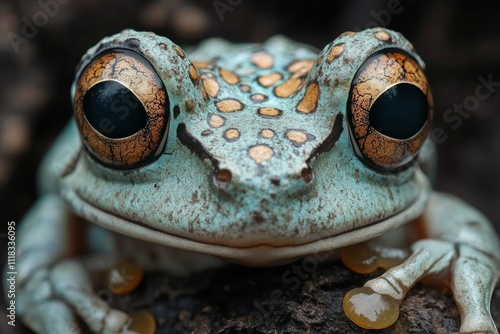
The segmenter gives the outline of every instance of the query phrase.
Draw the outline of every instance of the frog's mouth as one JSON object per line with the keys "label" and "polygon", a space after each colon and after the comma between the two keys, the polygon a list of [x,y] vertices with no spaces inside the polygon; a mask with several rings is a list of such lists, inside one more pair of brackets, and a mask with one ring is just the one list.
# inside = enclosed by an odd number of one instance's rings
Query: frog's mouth
{"label": "frog's mouth", "polygon": [[229,261],[247,265],[262,266],[269,266],[283,264],[311,254],[319,254],[374,238],[418,217],[424,212],[430,192],[430,186],[427,178],[419,169],[416,173],[416,181],[421,190],[415,200],[404,209],[388,217],[349,231],[300,244],[274,246],[269,244],[259,244],[243,247],[222,244],[210,243],[176,235],[170,234],[162,230],[106,212],[87,202],[75,192],[68,194],[67,199],[79,215],[106,228],[131,237],[166,246],[183,250],[212,255]]}

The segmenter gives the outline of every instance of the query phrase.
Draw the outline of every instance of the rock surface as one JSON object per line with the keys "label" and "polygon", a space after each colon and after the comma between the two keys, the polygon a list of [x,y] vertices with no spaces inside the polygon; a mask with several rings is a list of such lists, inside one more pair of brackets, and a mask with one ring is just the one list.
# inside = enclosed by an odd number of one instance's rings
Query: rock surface
{"label": "rock surface", "polygon": [[[152,313],[156,319],[159,333],[254,333],[258,334],[285,333],[358,333],[376,332],[381,334],[396,333],[458,333],[460,317],[449,291],[419,284],[412,289],[401,306],[399,319],[393,326],[384,330],[365,330],[358,327],[347,318],[342,309],[342,300],[345,293],[353,288],[360,286],[367,280],[380,274],[360,275],[352,272],[340,263],[314,265],[299,261],[294,264],[271,268],[249,268],[232,265],[225,268],[206,271],[187,279],[170,277],[157,273],[147,275],[139,287],[129,295],[117,296],[107,294],[111,305],[128,312],[146,310]],[[497,325],[500,326],[500,290],[496,289],[492,304],[492,313]]]}

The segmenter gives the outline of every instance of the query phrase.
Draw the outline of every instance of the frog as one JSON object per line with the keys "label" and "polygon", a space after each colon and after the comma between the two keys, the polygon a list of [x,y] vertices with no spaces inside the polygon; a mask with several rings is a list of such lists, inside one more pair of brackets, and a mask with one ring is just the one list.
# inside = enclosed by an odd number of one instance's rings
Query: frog
{"label": "frog", "polygon": [[366,251],[386,263],[397,242],[407,247],[405,255],[381,274],[345,295],[344,313],[361,328],[386,328],[393,325],[407,293],[419,281],[434,276],[448,283],[461,316],[460,333],[499,333],[490,312],[490,301],[500,274],[500,241],[492,225],[483,214],[457,197],[433,190],[424,164],[432,159],[432,138],[433,100],[423,62],[411,43],[399,32],[379,27],[356,32],[344,32],[321,50],[277,35],[261,43],[237,44],[213,37],[192,48],[182,48],[164,36],[128,29],[100,41],[86,52],[78,66],[71,92],[73,117],[41,164],[39,175],[41,196],[19,224],[17,252],[17,313],[35,333],[79,333],[84,329],[97,333],[126,333],[134,320],[131,315],[111,307],[94,292],[93,275],[121,260],[132,260],[147,270],[161,270],[174,275],[195,275],[201,271],[231,263],[250,266],[280,266],[308,256],[342,258],[346,265],[359,269],[367,260],[359,257]]}

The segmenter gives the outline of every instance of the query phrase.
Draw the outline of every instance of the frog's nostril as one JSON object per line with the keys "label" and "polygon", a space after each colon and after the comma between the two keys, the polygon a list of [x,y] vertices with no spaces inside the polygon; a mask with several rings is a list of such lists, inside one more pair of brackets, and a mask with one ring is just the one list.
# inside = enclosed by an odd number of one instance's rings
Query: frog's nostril
{"label": "frog's nostril", "polygon": [[231,181],[232,177],[232,175],[230,171],[226,169],[222,169],[215,171],[213,177],[213,181],[216,186],[222,188],[226,187]]}
{"label": "frog's nostril", "polygon": [[312,168],[309,166],[303,169],[302,168],[301,175],[302,177],[305,182],[308,183],[312,182],[314,178],[314,174]]}

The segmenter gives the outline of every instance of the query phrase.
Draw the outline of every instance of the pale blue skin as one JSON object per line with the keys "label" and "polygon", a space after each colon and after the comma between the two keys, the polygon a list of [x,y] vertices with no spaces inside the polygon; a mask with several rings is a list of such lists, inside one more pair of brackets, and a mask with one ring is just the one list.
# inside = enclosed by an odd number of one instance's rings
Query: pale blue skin
{"label": "pale blue skin", "polygon": [[[34,330],[41,333],[62,333],[79,332],[74,320],[74,309],[96,332],[115,333],[126,327],[128,316],[95,298],[85,272],[94,266],[75,260],[65,260],[71,243],[65,213],[65,207],[91,222],[136,239],[140,247],[129,246],[136,251],[149,245],[160,253],[174,254],[162,259],[160,269],[181,274],[220,263],[215,259],[201,255],[188,266],[166,247],[209,255],[248,265],[264,266],[285,263],[310,254],[326,252],[375,238],[423,214],[429,238],[414,243],[410,248],[414,255],[401,265],[386,272],[383,278],[371,280],[366,285],[378,293],[388,295],[401,302],[406,293],[394,287],[410,287],[424,275],[453,269],[453,291],[462,316],[461,332],[498,333],[488,308],[492,290],[499,276],[500,248],[498,238],[486,218],[457,199],[433,192],[417,163],[399,173],[384,173],[368,167],[358,158],[350,138],[345,108],[354,74],[370,55],[386,48],[400,49],[424,65],[409,42],[399,34],[389,30],[377,29],[339,37],[318,54],[310,48],[280,37],[274,37],[262,45],[235,45],[219,40],[209,40],[184,58],[172,50],[175,45],[166,38],[152,34],[128,30],[105,39],[86,53],[76,77],[96,54],[108,48],[131,48],[149,61],[163,81],[169,95],[171,109],[177,104],[181,110],[177,118],[171,115],[166,143],[153,162],[133,170],[117,170],[104,166],[90,156],[83,147],[74,120],[70,123],[44,162],[40,180],[44,195],[25,219],[19,232],[18,264],[20,291],[19,313]],[[294,112],[304,95],[306,86],[287,98],[274,97],[271,89],[256,84],[256,76],[283,69],[296,59],[316,59],[325,56],[313,66],[308,80],[318,80],[320,93],[316,111],[309,114]],[[220,89],[216,99],[203,99],[199,81],[196,86],[188,76],[191,61],[208,60],[217,54],[220,58],[216,64],[239,75],[240,83],[229,85],[219,78]],[[135,241],[99,228],[91,231],[97,249],[104,253],[113,254],[115,240]],[[202,159],[178,139],[177,130],[180,123],[185,124],[187,133],[200,144],[213,159]],[[248,61],[257,48],[267,51],[274,59],[273,67],[265,70],[257,68]],[[266,144],[275,151],[272,158],[258,164],[248,153],[250,146]],[[244,105],[244,110],[222,114],[217,111],[215,102],[226,98],[237,99]],[[314,138],[297,146],[284,136],[288,129],[302,129]],[[332,149],[319,154],[312,154],[327,138],[335,127],[343,129]],[[231,182],[223,187],[213,184],[215,167],[231,171]],[[263,118],[256,113],[258,107],[276,107],[284,112],[278,119]],[[264,93],[269,99],[264,102],[254,102],[239,88],[238,84],[247,84],[253,93]],[[329,64],[326,60],[331,47],[344,42],[344,52]],[[219,114],[226,119],[223,127],[211,128],[207,121],[210,114]],[[241,133],[239,140],[230,142],[223,138],[223,130],[236,127]],[[310,163],[315,178],[309,182],[300,175]],[[258,132],[270,128],[276,133],[271,139],[261,137]],[[390,36],[390,43],[375,37],[375,32],[384,32]],[[57,302],[47,300],[52,294],[61,298]],[[453,257],[473,260],[462,264]],[[26,253],[39,247],[47,251]],[[206,129],[212,130],[211,135],[201,135]],[[147,260],[134,253],[140,263]]]}

